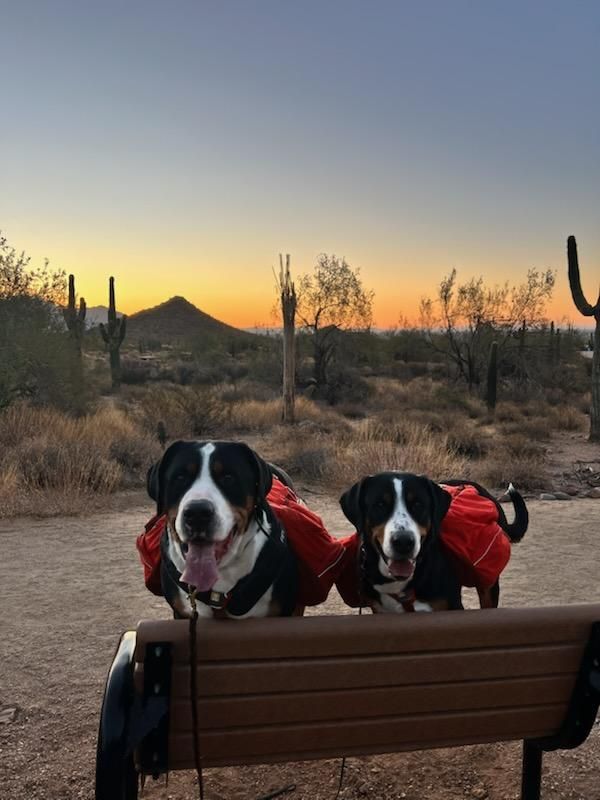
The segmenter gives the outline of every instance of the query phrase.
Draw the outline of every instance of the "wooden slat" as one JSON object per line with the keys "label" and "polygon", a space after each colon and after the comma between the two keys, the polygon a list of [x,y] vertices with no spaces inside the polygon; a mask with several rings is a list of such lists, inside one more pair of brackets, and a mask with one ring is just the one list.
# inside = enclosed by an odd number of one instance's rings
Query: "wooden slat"
{"label": "wooden slat", "polygon": [[[342,754],[350,748],[355,752],[402,750],[403,746],[418,742],[425,748],[462,743],[466,740],[495,741],[499,739],[521,739],[525,737],[550,735],[558,729],[564,716],[564,706],[543,705],[534,707],[485,710],[476,712],[392,717],[384,719],[356,720],[351,725],[327,724],[284,726],[277,725],[200,734],[200,745],[203,761],[206,765],[218,760],[221,764],[243,761],[249,758],[260,759],[270,762],[291,760],[292,755],[315,751],[315,743],[319,749]],[[193,739],[191,733],[177,733],[169,739],[169,759],[174,768],[193,767]]]}
{"label": "wooden slat", "polygon": [[[247,620],[241,622],[199,621],[197,641],[198,659],[197,676],[201,750],[205,767],[392,752],[554,735],[563,721],[592,623],[600,619],[600,605],[531,609],[507,609],[426,614]],[[170,770],[194,767],[189,690],[190,677],[187,620],[140,623],[136,654],[135,687],[143,684],[143,660],[147,642],[171,642],[173,659],[170,728]]]}
{"label": "wooden slat", "polygon": [[[197,685],[201,696],[360,688],[485,679],[553,674],[576,673],[584,650],[582,644],[514,648],[430,653],[409,655],[364,656],[349,658],[301,658],[278,662],[262,662],[199,664],[197,670]],[[172,669],[172,697],[185,696],[189,690],[189,666],[176,664]]]}
{"label": "wooden slat", "polygon": [[[199,725],[200,730],[213,730],[223,727],[248,726],[341,720],[351,721],[362,718],[381,718],[406,714],[472,710],[545,704],[566,706],[574,685],[575,675],[566,675],[457,683],[447,683],[355,689],[277,694],[201,698],[198,703]],[[193,730],[189,696],[173,701],[170,711],[173,725],[181,732]]]}
{"label": "wooden slat", "polygon": [[[600,620],[600,604],[540,608],[477,610],[458,612],[438,612],[431,614],[340,616],[336,617],[278,618],[232,622],[198,620],[198,657],[200,661],[238,660],[296,658],[308,654],[324,657],[353,655],[365,652],[378,653],[416,652],[434,647],[438,650],[490,646],[512,646],[581,641],[588,637],[592,621]],[[137,628],[136,661],[143,660],[146,641],[168,641],[173,643],[174,661],[187,661],[189,628],[187,620],[142,621]]]}

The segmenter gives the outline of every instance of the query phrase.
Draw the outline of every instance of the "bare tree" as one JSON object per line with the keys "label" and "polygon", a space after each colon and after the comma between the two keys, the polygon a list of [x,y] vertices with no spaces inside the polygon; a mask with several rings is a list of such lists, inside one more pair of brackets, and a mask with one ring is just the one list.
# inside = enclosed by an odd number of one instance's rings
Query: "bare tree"
{"label": "bare tree", "polygon": [[283,258],[280,253],[280,268],[278,280],[278,287],[280,295],[283,324],[283,422],[294,423],[295,391],[295,321],[297,302],[295,287],[291,277],[290,268],[290,255],[286,255],[285,270],[283,263]]}
{"label": "bare tree", "polygon": [[521,284],[511,287],[506,283],[500,286],[486,287],[482,277],[474,278],[463,284],[457,284],[457,273],[455,269],[441,281],[436,298],[423,298],[421,302],[421,324],[426,333],[428,341],[434,349],[445,354],[454,364],[460,377],[464,379],[470,390],[480,383],[492,340],[497,341],[498,355],[508,342],[512,340],[519,329],[524,330],[543,325],[546,303],[550,299],[555,283],[555,274],[552,270],[540,271],[533,269],[528,271],[526,280]]}
{"label": "bare tree", "polygon": [[314,377],[317,387],[322,388],[327,382],[328,371],[334,356],[336,333],[341,330],[368,329],[372,321],[372,302],[374,294],[363,287],[359,269],[354,270],[345,260],[334,255],[321,254],[318,258],[313,273],[302,276],[300,280],[297,295],[297,309],[298,317],[304,328],[313,334],[314,369]]}
{"label": "bare tree", "polygon": [[567,242],[568,264],[568,274],[570,287],[574,303],[582,315],[595,318],[595,326],[593,342],[592,373],[592,400],[590,412],[591,423],[589,440],[594,441],[600,441],[600,293],[595,305],[591,305],[585,298],[581,285],[576,241],[574,236],[569,236]]}
{"label": "bare tree", "polygon": [[41,268],[33,269],[30,265],[31,259],[24,252],[18,253],[15,249],[8,245],[6,238],[0,234],[0,300],[18,297],[25,297],[36,298],[44,302],[51,303],[58,306],[64,303],[66,292],[66,273],[61,270],[51,271],[47,259]]}

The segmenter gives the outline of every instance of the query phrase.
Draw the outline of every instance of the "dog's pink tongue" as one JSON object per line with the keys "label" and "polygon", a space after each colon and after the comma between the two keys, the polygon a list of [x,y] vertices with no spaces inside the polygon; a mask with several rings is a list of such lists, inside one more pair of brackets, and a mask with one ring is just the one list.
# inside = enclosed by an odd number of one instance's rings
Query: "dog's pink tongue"
{"label": "dog's pink tongue", "polygon": [[395,577],[406,580],[413,576],[415,565],[413,561],[408,559],[403,559],[401,560],[393,560],[388,563],[388,568],[392,575]]}
{"label": "dog's pink tongue", "polygon": [[182,581],[194,587],[199,591],[206,591],[210,590],[218,578],[218,574],[214,544],[189,543],[185,563],[185,569],[181,576]]}

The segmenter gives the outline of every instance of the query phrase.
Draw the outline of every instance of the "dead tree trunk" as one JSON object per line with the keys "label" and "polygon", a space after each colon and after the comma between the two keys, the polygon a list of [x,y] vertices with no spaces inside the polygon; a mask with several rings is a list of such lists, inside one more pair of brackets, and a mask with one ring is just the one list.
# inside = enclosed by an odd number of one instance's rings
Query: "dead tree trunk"
{"label": "dead tree trunk", "polygon": [[582,315],[595,318],[594,344],[592,364],[592,386],[591,393],[592,397],[590,413],[591,422],[589,439],[600,443],[600,294],[594,306],[585,299],[581,286],[576,241],[574,236],[569,236],[567,244],[568,250],[568,273],[570,288],[574,303]]}
{"label": "dead tree trunk", "polygon": [[290,269],[290,255],[286,255],[285,271],[283,264],[283,258],[280,253],[280,264],[279,283],[283,324],[283,409],[282,418],[285,423],[294,423],[295,393],[295,318],[297,302],[294,284],[291,278]]}

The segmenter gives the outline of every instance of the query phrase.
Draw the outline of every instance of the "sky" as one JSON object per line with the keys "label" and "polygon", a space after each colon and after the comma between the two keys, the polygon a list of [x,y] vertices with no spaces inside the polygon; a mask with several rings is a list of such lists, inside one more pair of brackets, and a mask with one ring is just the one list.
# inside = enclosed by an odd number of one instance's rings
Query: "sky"
{"label": "sky", "polygon": [[348,0],[102,0],[0,0],[0,156],[0,228],[13,247],[76,275],[77,289],[91,306],[107,302],[109,274],[116,277],[118,308],[129,313],[180,294],[212,315],[242,327],[273,323],[274,277],[280,252],[289,253],[295,276],[311,270],[319,253],[335,253],[360,269],[364,284],[375,292],[374,315],[378,327],[394,326],[401,317],[415,318],[421,296],[433,294],[441,278],[455,267],[461,280],[482,274],[487,282],[520,282],[530,267],[557,269],[558,280],[549,315],[583,322],[571,304],[566,276],[566,236],[577,236],[584,289],[591,303],[596,300],[600,271],[600,2],[568,2]]}

